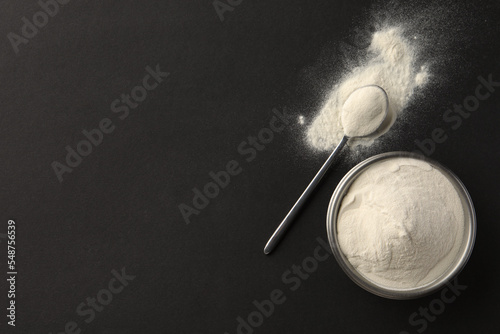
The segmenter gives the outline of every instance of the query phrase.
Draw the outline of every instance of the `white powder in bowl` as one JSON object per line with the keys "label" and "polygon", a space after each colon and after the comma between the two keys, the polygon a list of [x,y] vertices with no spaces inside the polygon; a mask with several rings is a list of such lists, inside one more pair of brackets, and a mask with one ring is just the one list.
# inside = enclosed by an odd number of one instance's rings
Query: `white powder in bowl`
{"label": "white powder in bowl", "polygon": [[412,288],[423,285],[437,278],[444,273],[455,260],[462,243],[465,221],[464,210],[458,193],[447,177],[429,163],[416,159],[399,157],[378,162],[363,171],[352,184],[343,200],[339,211],[337,225],[338,240],[341,250],[357,271],[377,284],[393,288]]}
{"label": "white powder in bowl", "polygon": [[350,137],[363,137],[375,133],[382,123],[386,115],[387,109],[387,100],[385,92],[380,88],[376,86],[367,86],[355,90],[347,99],[343,106],[341,116],[341,121],[346,135]]}
{"label": "white powder in bowl", "polygon": [[[340,117],[342,107],[349,96],[354,90],[367,85],[378,85],[386,91],[389,99],[389,108],[387,120],[377,135],[378,136],[388,131],[394,122],[398,114],[400,114],[411,98],[416,88],[424,86],[428,81],[429,76],[427,67],[416,68],[417,47],[403,36],[403,29],[398,27],[387,27],[375,32],[372,36],[370,45],[366,51],[366,58],[362,65],[354,68],[343,77],[338,84],[334,86],[322,108],[307,130],[306,136],[308,144],[313,148],[319,150],[332,150],[342,139],[344,132]],[[370,145],[375,138],[349,140],[350,145]]]}

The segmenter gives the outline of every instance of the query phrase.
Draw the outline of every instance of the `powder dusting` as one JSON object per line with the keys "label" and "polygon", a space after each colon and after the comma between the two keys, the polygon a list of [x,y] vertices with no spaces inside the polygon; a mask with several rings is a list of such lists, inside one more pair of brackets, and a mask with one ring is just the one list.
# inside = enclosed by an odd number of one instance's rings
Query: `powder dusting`
{"label": "powder dusting", "polygon": [[454,261],[461,245],[464,232],[464,213],[461,201],[453,185],[441,172],[426,162],[410,158],[395,158],[377,163],[365,170],[352,184],[342,202],[338,217],[337,231],[340,248],[354,267],[365,276],[376,283],[393,288],[411,288],[423,285],[439,277]]}
{"label": "powder dusting", "polygon": [[425,86],[429,77],[428,69],[425,65],[416,69],[417,50],[415,46],[403,36],[403,27],[384,27],[373,34],[369,47],[365,50],[366,58],[362,65],[354,68],[345,75],[338,84],[334,86],[322,108],[307,130],[307,141],[312,148],[319,150],[331,150],[339,143],[345,132],[341,120],[341,111],[344,104],[351,93],[362,86],[371,85],[378,85],[386,91],[389,99],[389,108],[387,118],[378,134],[372,138],[354,139],[350,141],[350,145],[370,145],[375,138],[388,131],[398,116],[409,102],[416,88]]}

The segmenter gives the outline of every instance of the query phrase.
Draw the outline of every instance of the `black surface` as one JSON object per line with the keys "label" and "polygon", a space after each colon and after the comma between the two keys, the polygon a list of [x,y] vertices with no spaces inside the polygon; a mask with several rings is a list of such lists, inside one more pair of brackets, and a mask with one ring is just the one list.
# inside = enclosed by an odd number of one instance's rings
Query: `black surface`
{"label": "black surface", "polygon": [[[415,140],[429,137],[433,129],[441,126],[449,137],[430,156],[453,170],[468,187],[477,211],[478,231],[476,245],[470,261],[457,280],[468,287],[435,318],[430,316],[425,333],[498,333],[499,291],[497,286],[499,242],[499,127],[500,87],[455,131],[442,118],[444,111],[474,92],[480,75],[500,81],[498,1],[447,6],[440,19],[418,22],[424,37],[433,35],[427,57],[441,60],[434,68],[434,83],[408,109],[406,122],[401,122],[373,149],[351,157],[347,153],[328,175],[281,244],[270,257],[261,253],[266,241],[327,156],[309,150],[303,140],[305,126],[297,123],[298,114],[310,121],[328,90],[346,67],[344,54],[358,50],[352,39],[355,26],[367,33],[370,22],[369,1],[240,1],[220,20],[211,1],[70,1],[26,44],[21,44],[16,55],[7,37],[8,32],[20,33],[23,16],[30,18],[40,9],[35,1],[1,1],[0,31],[4,36],[0,45],[0,149],[1,233],[7,233],[7,220],[16,220],[17,254],[16,328],[7,325],[3,314],[0,333],[60,333],[73,320],[84,333],[237,333],[238,317],[246,318],[257,309],[251,302],[269,299],[272,291],[280,288],[287,299],[253,332],[262,333],[415,333],[424,326],[409,324],[409,317],[421,307],[439,306],[440,293],[412,301],[392,301],[372,295],[352,283],[330,256],[295,290],[281,276],[315,252],[318,237],[326,241],[325,215],[329,199],[338,181],[356,163],[373,154],[396,150],[416,150]],[[103,118],[110,118],[116,127],[60,184],[50,163],[64,160],[67,144],[74,148],[83,137],[82,130],[95,128]],[[191,205],[194,187],[201,188],[210,180],[209,171],[222,171],[231,160],[237,160],[243,170],[187,225],[177,207],[182,203]],[[110,104],[142,81],[148,66],[157,66],[171,74],[124,120],[110,110]],[[239,144],[268,125],[274,109],[289,111],[292,123],[249,162],[237,151]],[[79,304],[108,287],[113,271],[123,269],[135,278],[89,323],[75,311]],[[2,237],[1,273],[6,276],[6,240]],[[2,310],[7,307],[5,279],[1,279]]]}

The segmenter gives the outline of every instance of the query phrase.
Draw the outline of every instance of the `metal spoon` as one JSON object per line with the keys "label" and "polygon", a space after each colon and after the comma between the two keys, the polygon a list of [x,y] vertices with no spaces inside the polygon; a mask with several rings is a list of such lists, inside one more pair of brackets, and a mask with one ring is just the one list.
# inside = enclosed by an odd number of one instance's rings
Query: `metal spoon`
{"label": "metal spoon", "polygon": [[357,89],[350,94],[343,106],[343,112],[345,111],[344,108],[349,100],[355,92],[359,94],[359,90],[364,89],[369,87],[374,88],[378,88],[383,95],[385,102],[385,106],[382,111],[383,117],[380,118],[380,123],[376,126],[370,129],[371,133],[357,133],[355,137],[344,135],[340,142],[325,162],[289,212],[268,241],[264,249],[264,254],[269,254],[274,249],[281,239],[306,201],[327,171],[335,158],[350,138],[358,138],[367,137],[378,132],[387,117],[389,106],[388,96],[384,89],[376,85],[367,85]]}

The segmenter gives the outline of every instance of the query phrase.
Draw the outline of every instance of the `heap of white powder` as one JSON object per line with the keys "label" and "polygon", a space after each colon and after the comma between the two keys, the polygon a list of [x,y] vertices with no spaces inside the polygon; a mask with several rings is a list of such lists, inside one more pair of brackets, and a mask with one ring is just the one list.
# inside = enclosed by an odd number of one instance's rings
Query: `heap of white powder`
{"label": "heap of white powder", "polygon": [[345,134],[349,137],[363,137],[369,135],[374,135],[383,122],[387,112],[387,98],[385,93],[379,86],[365,86],[354,91],[347,99],[343,106],[341,114],[341,123],[343,126]]}
{"label": "heap of white powder", "polygon": [[442,275],[454,261],[462,243],[464,231],[464,210],[457,192],[446,176],[428,163],[416,159],[399,157],[390,159],[376,163],[360,174],[350,187],[342,202],[338,216],[337,229],[339,244],[342,251],[356,270],[375,283],[392,288],[412,288],[426,284]]}
{"label": "heap of white powder", "polygon": [[[382,129],[377,133],[378,137],[389,129],[410,100],[416,88],[424,86],[428,82],[429,74],[425,66],[417,68],[416,62],[417,48],[403,36],[403,29],[398,27],[388,27],[375,32],[372,37],[370,45],[366,51],[366,59],[361,66],[356,67],[346,74],[340,82],[334,86],[322,108],[307,130],[307,141],[312,148],[319,150],[332,150],[340,141],[345,133],[341,120],[341,111],[343,106],[350,94],[360,87],[368,85],[378,85],[386,91],[389,98],[389,108],[387,120],[384,124]],[[365,139],[357,139],[349,141],[351,145],[368,145],[372,143],[375,137]]]}

